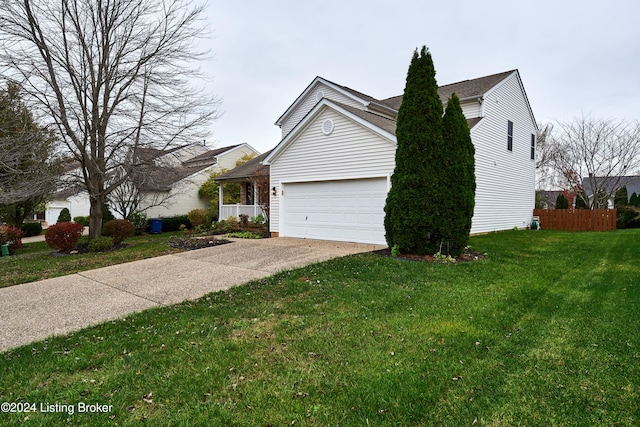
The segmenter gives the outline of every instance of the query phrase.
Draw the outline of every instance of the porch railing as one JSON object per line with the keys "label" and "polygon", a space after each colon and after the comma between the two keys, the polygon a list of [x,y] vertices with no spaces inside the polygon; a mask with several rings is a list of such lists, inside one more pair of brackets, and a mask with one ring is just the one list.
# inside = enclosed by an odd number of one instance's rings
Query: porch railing
{"label": "porch railing", "polygon": [[222,205],[221,208],[219,218],[221,220],[226,219],[231,216],[238,218],[240,214],[248,215],[250,219],[259,215],[264,215],[262,208],[258,205],[250,205],[230,204]]}

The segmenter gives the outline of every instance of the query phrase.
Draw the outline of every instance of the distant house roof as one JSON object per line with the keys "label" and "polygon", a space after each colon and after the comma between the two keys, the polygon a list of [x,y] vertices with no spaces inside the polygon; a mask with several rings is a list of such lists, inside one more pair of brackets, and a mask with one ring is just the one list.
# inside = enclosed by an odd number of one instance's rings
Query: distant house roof
{"label": "distant house roof", "polygon": [[197,163],[205,162],[210,160],[213,161],[211,164],[215,163],[217,156],[225,152],[233,149],[237,147],[242,144],[238,144],[236,145],[228,146],[208,151],[183,162],[183,164],[187,165]]}
{"label": "distant house roof", "polygon": [[249,178],[261,175],[269,176],[269,166],[261,163],[271,152],[272,150],[268,151],[229,171],[214,179],[217,181],[245,180]]}
{"label": "distant house roof", "polygon": [[[613,176],[611,177],[596,177],[595,182],[596,188],[604,187],[608,193],[613,193],[623,187],[627,187],[628,198],[635,192],[638,195],[640,195],[640,176]],[[593,195],[592,182],[588,177],[584,177],[582,180],[583,189],[588,196]]]}
{"label": "distant house roof", "polygon": [[[211,150],[183,161],[179,166],[153,165],[148,165],[142,166],[138,177],[141,183],[141,189],[144,191],[169,191],[174,184],[205,169],[214,165],[217,163],[217,156],[233,149],[243,144],[236,144]],[[158,158],[157,152],[148,151],[148,155],[155,155],[150,159]],[[168,154],[176,150],[167,150],[162,155]]]}

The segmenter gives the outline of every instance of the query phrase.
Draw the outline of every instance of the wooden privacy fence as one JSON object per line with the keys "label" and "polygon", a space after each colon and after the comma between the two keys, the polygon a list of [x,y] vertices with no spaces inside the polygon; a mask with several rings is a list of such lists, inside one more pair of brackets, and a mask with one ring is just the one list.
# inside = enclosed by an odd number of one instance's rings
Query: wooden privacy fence
{"label": "wooden privacy fence", "polygon": [[553,230],[582,231],[607,231],[616,230],[616,221],[617,209],[601,209],[597,210],[567,209],[534,209],[533,215],[540,217],[540,229]]}

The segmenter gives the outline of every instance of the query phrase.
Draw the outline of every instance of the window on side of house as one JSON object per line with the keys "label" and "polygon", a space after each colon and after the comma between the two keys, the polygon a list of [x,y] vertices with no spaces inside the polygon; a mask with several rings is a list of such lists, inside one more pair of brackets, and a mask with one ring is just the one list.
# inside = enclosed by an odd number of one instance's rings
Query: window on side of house
{"label": "window on side of house", "polygon": [[508,130],[507,147],[508,151],[513,151],[513,123],[512,121],[508,121]]}
{"label": "window on side of house", "polygon": [[535,147],[536,139],[535,134],[531,134],[531,160],[535,160]]}

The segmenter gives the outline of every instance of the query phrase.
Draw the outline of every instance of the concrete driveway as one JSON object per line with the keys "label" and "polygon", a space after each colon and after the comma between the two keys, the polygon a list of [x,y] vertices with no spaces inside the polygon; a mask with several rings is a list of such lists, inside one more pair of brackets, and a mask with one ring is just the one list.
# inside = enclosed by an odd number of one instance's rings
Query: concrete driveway
{"label": "concrete driveway", "polygon": [[194,300],[206,294],[222,290],[282,271],[303,266],[337,257],[379,249],[383,246],[285,238],[274,238],[257,240],[233,239],[233,243],[87,271],[67,276],[19,285],[0,289],[0,352],[54,335],[63,334],[149,308],[174,304],[187,300]]}

